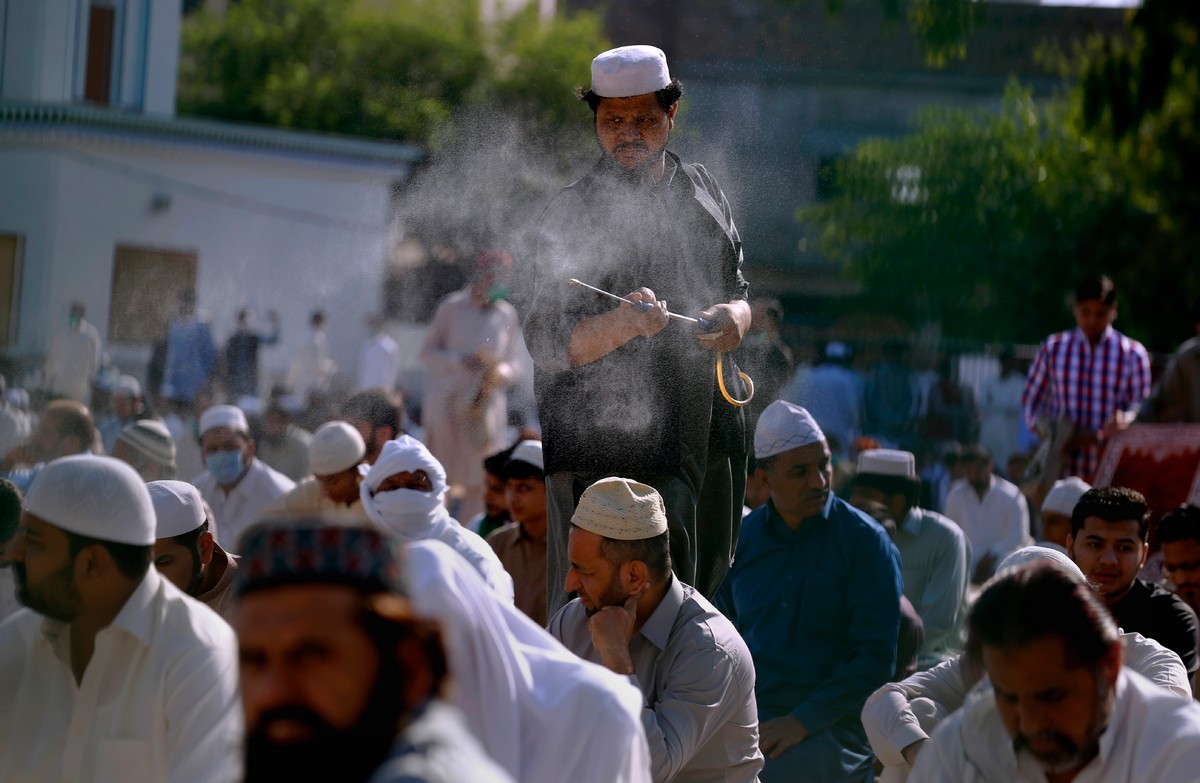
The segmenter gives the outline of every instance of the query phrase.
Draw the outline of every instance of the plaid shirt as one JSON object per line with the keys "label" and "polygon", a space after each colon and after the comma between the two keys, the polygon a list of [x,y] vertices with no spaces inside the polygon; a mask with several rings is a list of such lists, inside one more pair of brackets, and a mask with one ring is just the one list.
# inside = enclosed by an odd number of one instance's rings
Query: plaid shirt
{"label": "plaid shirt", "polygon": [[[1026,424],[1033,429],[1039,417],[1054,418],[1066,414],[1079,432],[1098,432],[1118,411],[1134,410],[1150,391],[1151,377],[1148,353],[1141,344],[1109,327],[1095,349],[1079,328],[1052,335],[1042,343],[1031,368],[1022,398]],[[1064,476],[1075,475],[1091,483],[1100,453],[1099,445],[1073,451],[1064,467]]]}

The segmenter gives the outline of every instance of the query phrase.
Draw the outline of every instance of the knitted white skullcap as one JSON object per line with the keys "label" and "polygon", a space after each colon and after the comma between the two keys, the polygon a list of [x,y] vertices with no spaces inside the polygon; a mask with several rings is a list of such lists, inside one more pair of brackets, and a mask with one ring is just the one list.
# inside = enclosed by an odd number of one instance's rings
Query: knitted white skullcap
{"label": "knitted white skullcap", "polygon": [[1004,558],[997,566],[995,574],[1000,575],[1006,571],[1026,566],[1032,563],[1048,562],[1062,569],[1078,582],[1085,583],[1086,579],[1079,566],[1066,555],[1054,549],[1034,545],[1021,548]]}
{"label": "knitted white skullcap", "polygon": [[205,410],[201,415],[199,422],[199,433],[201,437],[209,431],[219,427],[228,427],[243,434],[248,433],[249,428],[246,416],[240,408],[232,405],[215,405]]}
{"label": "knitted white skullcap", "polygon": [[176,448],[169,429],[160,421],[149,419],[142,419],[127,425],[118,436],[117,441],[125,443],[151,462],[173,470],[176,466]]}
{"label": "knitted white skullcap", "polygon": [[857,473],[861,475],[866,474],[886,476],[894,476],[911,479],[916,479],[915,458],[911,452],[887,449],[868,449],[859,453],[857,460]]}
{"label": "knitted white skullcap", "polygon": [[608,50],[594,58],[591,69],[592,79],[591,89],[597,95],[603,97],[629,97],[657,92],[671,83],[665,55],[661,49],[647,45],[631,45]]}
{"label": "knitted white skullcap", "polygon": [[161,539],[170,538],[196,530],[207,520],[203,500],[197,488],[186,482],[174,480],[162,480],[146,483],[152,501],[156,518],[156,538]]}
{"label": "knitted white skullcap", "polygon": [[756,459],[764,459],[797,448],[814,443],[825,441],[825,436],[811,415],[803,408],[783,400],[776,400],[766,407],[759,418],[754,436],[754,454]]}
{"label": "knitted white skullcap", "polygon": [[322,425],[314,432],[309,447],[309,460],[313,474],[319,476],[333,475],[348,470],[361,462],[366,452],[365,442],[357,429],[344,421],[331,421]]}
{"label": "knitted white skullcap", "polygon": [[571,520],[573,525],[607,538],[619,540],[642,540],[659,536],[667,530],[667,519],[664,504],[659,494],[652,487],[624,478],[610,477],[599,480],[587,488],[582,495]]}
{"label": "knitted white skullcap", "polygon": [[514,462],[522,462],[533,466],[540,470],[544,470],[543,449],[543,445],[541,441],[533,440],[525,440],[518,443],[505,466],[510,465]]}
{"label": "knitted white skullcap", "polygon": [[50,462],[37,474],[24,501],[24,509],[29,513],[61,529],[85,536],[111,542],[142,546],[154,544],[155,538],[155,514],[148,490],[139,475],[126,463],[110,457],[85,454],[65,457]]}
{"label": "knitted white skullcap", "polygon": [[1042,503],[1041,511],[1061,514],[1068,517],[1072,515],[1075,506],[1083,495],[1093,487],[1078,477],[1073,476],[1068,478],[1056,481]]}

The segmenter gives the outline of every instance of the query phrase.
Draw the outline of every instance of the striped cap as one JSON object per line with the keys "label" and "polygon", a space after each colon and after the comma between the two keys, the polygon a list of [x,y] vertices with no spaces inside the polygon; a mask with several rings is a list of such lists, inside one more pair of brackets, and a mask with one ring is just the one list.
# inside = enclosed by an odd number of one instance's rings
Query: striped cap
{"label": "striped cap", "polygon": [[176,469],[176,449],[174,441],[168,428],[160,421],[149,419],[142,419],[127,425],[118,436],[117,440],[126,444],[150,462],[172,470]]}

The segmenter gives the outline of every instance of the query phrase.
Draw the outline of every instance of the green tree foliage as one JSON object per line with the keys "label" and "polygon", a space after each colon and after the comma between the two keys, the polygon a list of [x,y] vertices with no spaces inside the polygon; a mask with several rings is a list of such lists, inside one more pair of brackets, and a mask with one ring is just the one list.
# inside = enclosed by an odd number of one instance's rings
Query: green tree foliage
{"label": "green tree foliage", "polygon": [[500,105],[537,125],[564,122],[572,85],[586,78],[591,57],[608,46],[596,14],[565,15],[542,23],[532,9],[488,29],[480,22],[477,3],[470,0],[241,0],[220,14],[204,9],[188,17],[183,30],[179,107],[181,113],[304,129],[436,145],[459,112]]}
{"label": "green tree foliage", "polygon": [[1065,323],[1064,295],[1081,275],[1100,270],[1118,270],[1127,252],[1135,252],[1136,225],[1144,218],[1127,206],[1121,180],[1106,168],[1112,161],[1093,153],[1076,129],[1069,103],[1038,104],[1026,89],[1011,85],[999,112],[936,109],[921,115],[914,133],[898,140],[869,140],[837,165],[834,175],[836,194],[831,200],[803,209],[799,216],[817,231],[822,252],[844,263],[847,274],[863,282],[868,304],[917,324],[940,320],[949,335],[966,339],[1034,341]]}

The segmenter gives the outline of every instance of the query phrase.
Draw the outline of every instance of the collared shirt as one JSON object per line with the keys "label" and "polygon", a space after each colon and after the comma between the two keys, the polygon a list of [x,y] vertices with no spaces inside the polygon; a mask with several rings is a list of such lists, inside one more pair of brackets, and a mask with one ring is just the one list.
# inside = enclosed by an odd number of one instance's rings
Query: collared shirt
{"label": "collared shirt", "polygon": [[466,726],[460,713],[453,707],[435,700],[426,703],[405,727],[393,746],[387,759],[371,777],[368,783],[458,783],[465,780],[474,783],[510,783],[513,779],[489,758]]}
{"label": "collared shirt", "polygon": [[[754,691],[755,669],[749,650],[732,625],[698,592],[673,577],[666,595],[629,644],[635,673],[631,679],[644,696],[643,724],[650,747],[654,781],[718,781],[725,783],[756,781],[764,761],[758,746],[758,722]],[[578,598],[555,614],[548,631],[579,656],[599,664],[601,658],[592,644],[586,612]]]}
{"label": "collared shirt", "polygon": [[[1098,755],[1074,776],[1074,783],[1110,783],[1114,781],[1154,781],[1158,783],[1195,783],[1200,765],[1200,705],[1165,692],[1124,667],[1117,679],[1114,705],[1105,731],[1100,735]],[[989,687],[973,692],[967,704],[934,732],[931,746],[921,752],[909,780],[913,783],[1013,783],[1044,783],[1047,779],[1039,762],[1025,750],[1016,754],[1010,737],[996,709],[994,695]]]}
{"label": "collared shirt", "polygon": [[934,512],[914,506],[897,528],[892,540],[900,555],[903,592],[918,613],[924,626],[924,641],[918,655],[918,667],[926,668],[958,653],[963,647],[962,626],[966,614],[969,577],[970,546],[960,527],[950,520]]}
{"label": "collared shirt", "polygon": [[226,552],[218,545],[214,545],[213,557],[208,567],[212,568],[224,563],[224,570],[220,579],[210,590],[195,596],[196,600],[210,607],[228,622],[232,622],[233,613],[236,606],[236,597],[232,589],[240,558]]}
{"label": "collared shirt", "polygon": [[[873,751],[885,766],[908,769],[902,751],[914,742],[928,738],[935,726],[962,706],[969,692],[984,676],[982,670],[960,655],[924,672],[919,672],[901,682],[886,684],[870,696],[863,708],[861,718]],[[1190,700],[1191,694],[1186,672],[1177,654],[1158,643],[1139,634],[1122,632],[1120,636],[1124,652],[1123,665],[1160,687],[1184,700]]]}
{"label": "collared shirt", "polygon": [[812,734],[839,723],[862,730],[857,717],[867,696],[893,676],[900,619],[901,574],[898,553],[879,524],[832,494],[821,514],[803,520],[795,531],[786,524],[770,501],[746,517],[738,543],[736,558],[714,602],[740,632],[752,654],[757,675],[756,695],[761,720],[791,714]]}
{"label": "collared shirt", "polygon": [[982,498],[965,478],[954,482],[947,495],[944,514],[961,528],[969,541],[971,554],[968,576],[973,575],[980,560],[987,554],[994,555],[995,565],[1013,552],[1030,542],[1028,505],[1020,490],[1012,483],[993,475],[990,479],[989,487]]}
{"label": "collared shirt", "polygon": [[270,467],[257,458],[253,458],[247,472],[229,493],[219,486],[210,472],[206,470],[190,482],[198,489],[211,508],[215,517],[217,542],[227,551],[235,551],[238,537],[242,531],[254,523],[269,504],[277,498],[294,488],[295,484],[291,479]]}
{"label": "collared shirt", "polygon": [[256,456],[261,461],[294,481],[298,481],[311,474],[309,462],[309,447],[313,436],[308,431],[290,424],[279,442],[273,443],[265,437],[258,439]]}
{"label": "collared shirt", "polygon": [[535,538],[529,535],[520,523],[512,523],[488,535],[487,541],[514,582],[515,606],[540,626],[545,627],[547,606],[546,592],[547,540],[545,535]]}
{"label": "collared shirt", "polygon": [[238,661],[233,629],[215,613],[185,595],[151,568],[111,624],[96,635],[94,652],[80,683],[72,675],[69,626],[25,609],[0,624],[0,779],[10,783],[173,781],[227,783],[239,779],[241,768],[242,710],[238,694]]}
{"label": "collared shirt", "polygon": [[[1097,432],[1119,411],[1135,410],[1150,391],[1151,374],[1148,354],[1142,344],[1116,331],[1110,325],[1094,349],[1086,335],[1078,328],[1052,335],[1042,343],[1031,367],[1022,400],[1026,424],[1032,430],[1040,417],[1054,418],[1066,415],[1080,432]],[[1098,463],[1099,445],[1073,451],[1064,468],[1063,476],[1075,475],[1090,483]]]}
{"label": "collared shirt", "polygon": [[1118,625],[1125,630],[1134,631],[1154,640],[1177,653],[1188,671],[1195,672],[1200,668],[1200,661],[1197,656],[1197,645],[1200,639],[1196,614],[1179,596],[1138,577],[1127,593],[1108,607]]}

